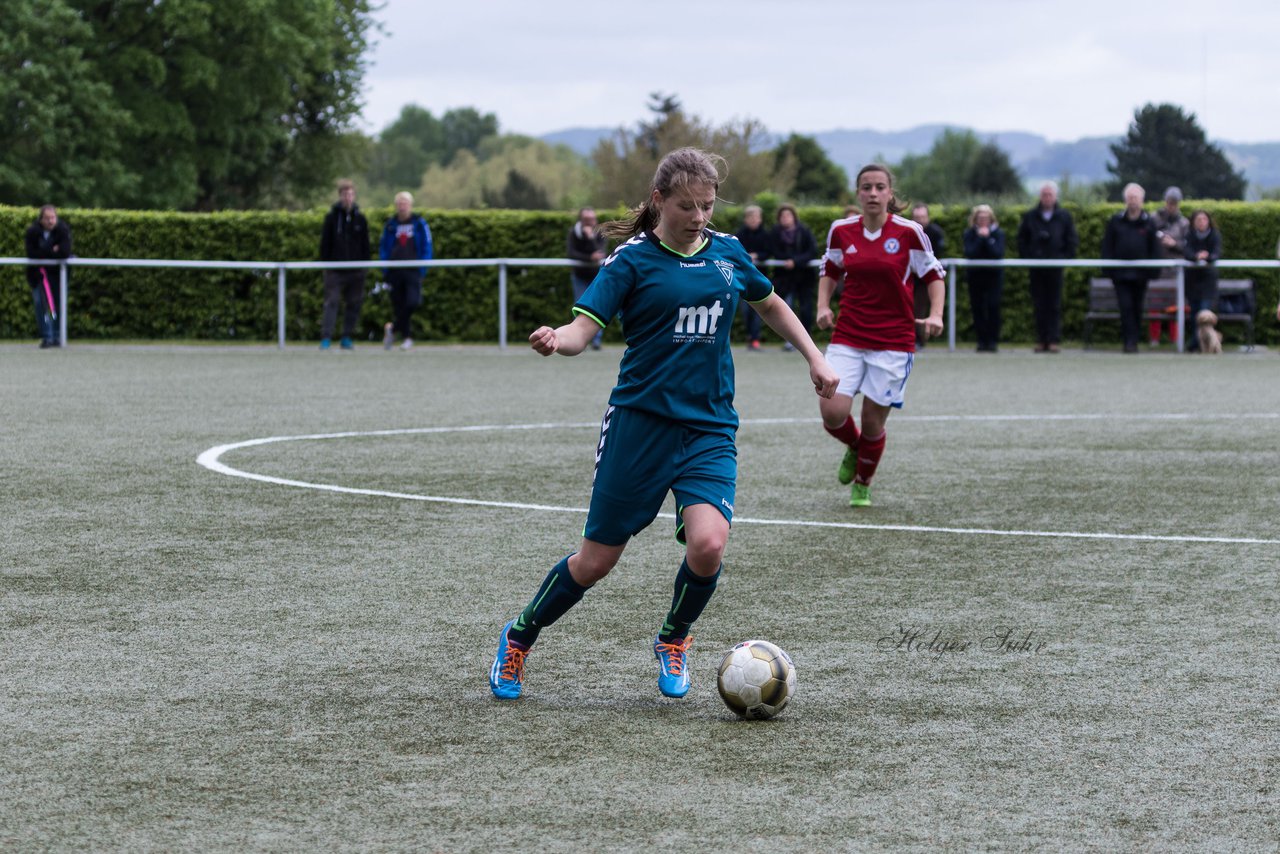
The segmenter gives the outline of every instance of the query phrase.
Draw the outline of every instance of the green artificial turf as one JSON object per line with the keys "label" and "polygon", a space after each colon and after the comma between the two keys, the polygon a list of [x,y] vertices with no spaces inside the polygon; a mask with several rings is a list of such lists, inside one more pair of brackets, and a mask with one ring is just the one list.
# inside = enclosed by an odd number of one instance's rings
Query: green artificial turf
{"label": "green artificial turf", "polygon": [[[541,639],[529,658],[525,698],[502,705],[485,682],[499,627],[525,604],[550,565],[576,547],[588,498],[597,424],[615,375],[619,349],[545,360],[519,348],[425,347],[410,351],[76,345],[61,353],[3,345],[3,526],[0,543],[0,849],[15,850],[809,851],[814,850],[1277,850],[1279,772],[1280,361],[1274,356],[1003,352],[995,357],[930,348],[918,357],[903,412],[893,414],[871,508],[853,511],[834,476],[841,448],[821,430],[803,362],[793,354],[737,352],[740,468],[735,525],[718,594],[695,630],[692,692],[680,702],[658,696],[651,645],[681,556],[666,517],[634,539],[616,570]],[[751,636],[784,646],[798,665],[798,694],[776,721],[739,723],[715,694],[715,668],[724,649]],[[260,438],[353,434],[232,448],[219,461],[244,473],[373,492],[354,494],[247,480],[196,464],[205,450]]]}

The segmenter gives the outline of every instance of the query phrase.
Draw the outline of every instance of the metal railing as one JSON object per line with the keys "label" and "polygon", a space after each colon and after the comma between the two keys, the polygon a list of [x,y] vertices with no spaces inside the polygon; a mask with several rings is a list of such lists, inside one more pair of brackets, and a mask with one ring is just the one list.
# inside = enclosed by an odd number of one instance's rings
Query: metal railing
{"label": "metal railing", "polygon": [[[436,259],[430,260],[326,262],[322,261],[199,261],[164,259],[115,259],[74,257],[67,259],[0,258],[0,266],[59,266],[58,339],[60,347],[67,344],[68,267],[161,267],[165,268],[276,271],[277,285],[277,346],[284,350],[286,343],[286,307],[287,273],[291,270],[323,270],[426,267],[498,267],[498,325],[500,350],[508,346],[508,270],[512,267],[579,267],[588,265],[565,259],[533,258]],[[947,269],[947,312],[948,350],[956,350],[956,300],[958,271],[960,267],[1049,268],[1115,268],[1128,267],[1176,269],[1175,343],[1178,353],[1183,351],[1185,298],[1185,268],[1196,266],[1186,261],[1169,260],[1126,261],[1099,259],[1021,259],[975,260],[960,258],[939,259]],[[1215,266],[1220,269],[1278,269],[1280,264],[1278,260],[1219,260]],[[773,260],[762,263],[765,267],[782,267],[785,262]],[[814,260],[809,266],[821,268],[822,260]]]}

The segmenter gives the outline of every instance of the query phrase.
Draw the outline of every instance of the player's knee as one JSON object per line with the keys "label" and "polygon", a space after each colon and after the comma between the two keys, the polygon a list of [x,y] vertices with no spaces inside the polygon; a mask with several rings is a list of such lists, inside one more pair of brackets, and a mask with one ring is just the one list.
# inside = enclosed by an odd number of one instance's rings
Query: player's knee
{"label": "player's knee", "polygon": [[691,536],[686,543],[686,560],[691,570],[700,575],[713,575],[720,566],[727,541],[727,531],[716,531],[701,532],[698,536]]}
{"label": "player's knee", "polygon": [[618,555],[608,552],[599,553],[585,552],[579,552],[570,560],[570,571],[575,581],[584,586],[590,586],[607,576],[618,562]]}

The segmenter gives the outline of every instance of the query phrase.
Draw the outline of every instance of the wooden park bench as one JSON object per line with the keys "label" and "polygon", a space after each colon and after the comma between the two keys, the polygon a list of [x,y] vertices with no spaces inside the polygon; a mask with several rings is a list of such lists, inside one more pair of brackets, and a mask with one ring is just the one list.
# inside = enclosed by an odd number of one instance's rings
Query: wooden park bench
{"label": "wooden park bench", "polygon": [[[1254,312],[1256,304],[1253,281],[1249,279],[1219,279],[1218,315],[1219,323],[1241,323],[1245,325],[1247,349],[1252,350],[1254,345]],[[1098,321],[1118,321],[1120,316],[1113,283],[1109,278],[1092,278],[1090,282],[1089,303],[1085,317],[1083,335],[1085,348],[1090,345],[1093,324]],[[1176,310],[1176,279],[1156,279],[1149,282],[1142,321],[1171,321]],[[1195,319],[1188,316],[1186,323],[1194,325]]]}

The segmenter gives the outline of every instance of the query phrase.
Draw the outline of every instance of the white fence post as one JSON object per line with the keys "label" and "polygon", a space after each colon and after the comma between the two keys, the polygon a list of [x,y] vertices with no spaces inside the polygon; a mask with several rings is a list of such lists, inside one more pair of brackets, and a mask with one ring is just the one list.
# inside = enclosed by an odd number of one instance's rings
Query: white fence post
{"label": "white fence post", "polygon": [[956,349],[956,341],[957,337],[956,322],[957,265],[951,263],[948,267],[948,294],[947,299],[948,321],[948,349],[953,353]]}
{"label": "white fence post", "polygon": [[507,347],[507,318],[508,284],[507,265],[504,259],[498,263],[499,273],[499,349],[504,351]]}
{"label": "white fence post", "polygon": [[66,260],[59,261],[59,294],[58,301],[60,309],[58,316],[59,332],[59,347],[65,347],[67,343],[67,315],[68,267]]}
{"label": "white fence post", "polygon": [[277,280],[277,319],[278,349],[285,350],[286,342],[286,284],[287,272],[285,264],[279,264]]}

